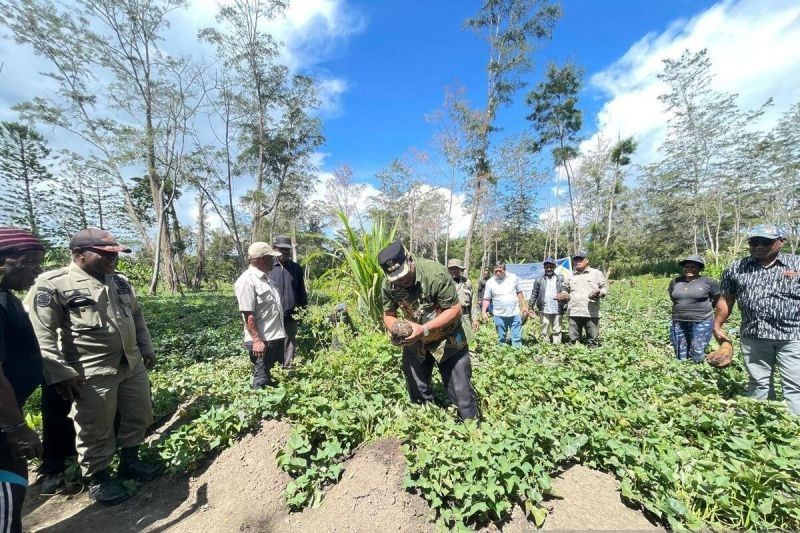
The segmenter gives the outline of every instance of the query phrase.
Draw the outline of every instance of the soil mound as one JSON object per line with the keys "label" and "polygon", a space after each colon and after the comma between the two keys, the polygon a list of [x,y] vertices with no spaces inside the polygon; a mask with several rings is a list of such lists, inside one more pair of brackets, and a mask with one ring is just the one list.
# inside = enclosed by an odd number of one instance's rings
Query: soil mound
{"label": "soil mound", "polygon": [[544,503],[550,512],[543,528],[551,530],[577,529],[626,530],[664,530],[649,521],[642,512],[626,506],[622,501],[619,491],[619,482],[610,474],[591,469],[580,465],[573,465],[553,480],[554,489],[563,498],[550,500]]}
{"label": "soil mound", "polygon": [[428,518],[432,511],[426,502],[420,497],[404,490],[403,483],[406,468],[404,456],[399,439],[383,439],[358,449],[354,457],[347,462],[341,480],[329,489],[319,508],[306,510],[288,517],[285,521],[285,531],[332,532],[370,532],[383,531],[424,532],[435,531],[435,526]]}
{"label": "soil mound", "polygon": [[221,453],[202,474],[194,478],[161,479],[143,485],[133,498],[115,507],[107,507],[95,504],[86,493],[74,494],[59,494],[48,498],[39,494],[37,486],[33,486],[25,503],[23,524],[26,531],[68,532],[136,532],[191,531],[216,532],[249,530],[256,524],[268,524],[274,520],[280,523],[288,513],[282,492],[291,478],[277,466],[275,455],[285,445],[292,427],[283,422],[265,421],[258,433],[246,436],[237,444]]}

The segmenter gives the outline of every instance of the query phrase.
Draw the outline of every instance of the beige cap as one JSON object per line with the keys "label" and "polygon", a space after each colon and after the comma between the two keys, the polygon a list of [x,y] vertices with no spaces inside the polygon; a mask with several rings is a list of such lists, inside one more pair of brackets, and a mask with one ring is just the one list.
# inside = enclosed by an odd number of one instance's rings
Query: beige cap
{"label": "beige cap", "polygon": [[276,251],[268,244],[264,242],[254,242],[249,246],[248,250],[248,254],[249,258],[253,259],[262,257],[266,256],[270,256],[277,257],[282,255],[281,253]]}
{"label": "beige cap", "polygon": [[447,268],[455,267],[460,269],[463,270],[465,269],[463,261],[459,259],[450,259],[447,264]]}

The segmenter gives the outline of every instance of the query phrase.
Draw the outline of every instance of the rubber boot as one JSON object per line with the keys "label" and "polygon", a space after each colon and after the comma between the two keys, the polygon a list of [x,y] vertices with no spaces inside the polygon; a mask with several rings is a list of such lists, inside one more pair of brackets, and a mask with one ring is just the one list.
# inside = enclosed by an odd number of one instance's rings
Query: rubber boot
{"label": "rubber boot", "polygon": [[118,471],[119,477],[125,479],[134,479],[138,481],[149,481],[158,477],[161,470],[160,466],[156,464],[147,463],[139,459],[138,452],[138,446],[122,448],[120,455],[120,463]]}
{"label": "rubber boot", "polygon": [[130,498],[130,494],[118,480],[112,479],[107,470],[104,469],[90,476],[89,493],[92,498],[99,503],[107,505],[116,505]]}

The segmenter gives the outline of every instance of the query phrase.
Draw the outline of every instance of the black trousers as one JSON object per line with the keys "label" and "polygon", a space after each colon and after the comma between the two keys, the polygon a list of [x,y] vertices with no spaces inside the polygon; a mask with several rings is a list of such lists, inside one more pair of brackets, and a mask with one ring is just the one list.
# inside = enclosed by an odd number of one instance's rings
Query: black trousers
{"label": "black trousers", "polygon": [[[467,348],[451,356],[437,365],[449,399],[457,408],[461,419],[478,419],[479,415],[475,393],[471,383],[471,359]],[[419,352],[415,346],[409,347],[403,347],[402,367],[410,397],[413,402],[422,403],[433,401],[434,397],[431,387],[432,368],[438,364],[429,352],[423,359],[418,356]]]}
{"label": "black trousers", "polygon": [[577,343],[581,338],[581,334],[585,332],[585,344],[588,346],[596,346],[600,343],[598,342],[599,330],[599,318],[585,317],[575,317],[569,316],[569,339],[571,343]]}
{"label": "black trousers", "polygon": [[284,338],[267,342],[265,354],[261,357],[254,357],[252,350],[252,346],[248,346],[250,359],[253,364],[253,377],[252,388],[257,390],[265,387],[274,385],[271,375],[271,369],[277,364],[281,364],[284,356]]}
{"label": "black trousers", "polygon": [[41,397],[43,460],[38,472],[45,474],[56,474],[64,471],[66,459],[78,455],[75,444],[76,438],[73,420],[68,416],[71,408],[71,402],[63,399],[52,386],[43,382]]}

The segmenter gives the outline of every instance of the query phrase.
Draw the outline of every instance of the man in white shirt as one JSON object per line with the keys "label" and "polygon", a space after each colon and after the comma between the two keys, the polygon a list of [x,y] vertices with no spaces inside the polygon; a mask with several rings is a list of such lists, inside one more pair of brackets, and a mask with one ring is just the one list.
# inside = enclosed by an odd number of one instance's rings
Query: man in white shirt
{"label": "man in white shirt", "polygon": [[488,319],[488,309],[490,302],[493,308],[493,316],[500,343],[505,344],[507,334],[510,330],[511,345],[515,347],[522,347],[521,337],[522,323],[522,313],[527,313],[527,307],[519,279],[515,274],[506,272],[505,262],[498,261],[494,267],[494,276],[487,281],[482,303],[482,315],[484,319]]}
{"label": "man in white shirt", "polygon": [[242,273],[235,283],[234,288],[244,325],[244,344],[250,354],[250,358],[254,365],[253,374],[253,388],[258,389],[273,385],[271,369],[275,364],[283,360],[284,346],[286,336],[283,323],[283,310],[278,289],[269,276],[274,264],[274,258],[280,256],[280,252],[275,252],[269,244],[262,242],[253,242],[248,249],[250,264],[246,271]]}

